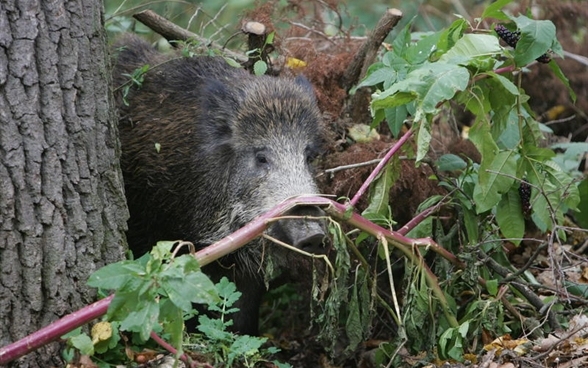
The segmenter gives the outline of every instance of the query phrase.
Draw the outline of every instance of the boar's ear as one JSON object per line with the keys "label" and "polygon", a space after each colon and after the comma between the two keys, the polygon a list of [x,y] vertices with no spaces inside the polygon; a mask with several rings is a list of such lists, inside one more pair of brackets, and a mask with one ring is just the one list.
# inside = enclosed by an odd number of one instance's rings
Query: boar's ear
{"label": "boar's ear", "polygon": [[314,98],[315,97],[315,93],[314,89],[312,85],[304,75],[298,75],[294,80],[294,81],[297,85],[301,86],[303,90],[309,94],[309,96],[313,97]]}
{"label": "boar's ear", "polygon": [[203,121],[207,126],[207,133],[211,139],[217,142],[227,142],[231,139],[233,120],[239,105],[239,98],[237,90],[226,85],[218,80],[210,79],[205,81],[204,85],[201,91],[200,100],[202,111]]}

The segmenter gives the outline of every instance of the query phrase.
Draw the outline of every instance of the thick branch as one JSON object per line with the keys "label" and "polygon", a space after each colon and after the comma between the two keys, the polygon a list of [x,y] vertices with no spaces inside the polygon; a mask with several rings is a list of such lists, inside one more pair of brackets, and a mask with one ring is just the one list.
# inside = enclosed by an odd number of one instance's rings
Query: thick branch
{"label": "thick branch", "polygon": [[[247,61],[247,56],[227,50],[205,38],[189,31],[179,26],[150,10],[145,10],[133,15],[133,17],[155,32],[159,34],[167,40],[170,41],[182,41],[195,40],[211,48],[222,50],[224,54],[240,62],[244,62]],[[172,43],[172,44],[175,48],[176,44]]]}
{"label": "thick branch", "polygon": [[345,73],[342,83],[342,87],[349,91],[365,74],[368,68],[374,61],[381,45],[384,40],[401,19],[403,15],[401,11],[397,9],[388,9],[379,21],[374,30],[368,37],[358,51]]}

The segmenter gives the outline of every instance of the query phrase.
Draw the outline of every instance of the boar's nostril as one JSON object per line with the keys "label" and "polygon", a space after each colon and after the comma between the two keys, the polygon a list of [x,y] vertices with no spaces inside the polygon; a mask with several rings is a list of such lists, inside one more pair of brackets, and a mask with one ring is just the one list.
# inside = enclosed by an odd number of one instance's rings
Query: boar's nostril
{"label": "boar's nostril", "polygon": [[308,236],[301,239],[299,241],[296,245],[295,243],[294,246],[305,251],[312,253],[316,253],[320,254],[325,253],[326,248],[325,245],[326,237],[323,231],[319,233],[308,234]]}

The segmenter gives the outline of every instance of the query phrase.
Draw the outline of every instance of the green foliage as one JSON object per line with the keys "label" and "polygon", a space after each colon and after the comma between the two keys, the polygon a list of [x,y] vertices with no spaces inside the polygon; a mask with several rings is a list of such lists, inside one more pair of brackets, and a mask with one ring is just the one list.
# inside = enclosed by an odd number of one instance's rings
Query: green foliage
{"label": "green foliage", "polygon": [[[497,208],[501,209],[496,214],[499,225],[511,224],[501,229],[506,237],[520,238],[522,234],[521,225],[523,220],[515,199],[517,184],[526,177],[534,188],[532,219],[542,230],[550,230],[557,223],[549,219],[561,219],[564,211],[575,208],[579,202],[579,193],[572,179],[553,159],[553,150],[536,148],[542,139],[541,126],[533,117],[525,103],[528,97],[512,81],[514,68],[526,64],[549,50],[557,53],[561,48],[555,37],[555,28],[550,21],[535,21],[523,16],[510,18],[521,31],[521,37],[514,54],[500,46],[497,35],[465,33],[467,22],[457,19],[448,29],[426,35],[415,42],[410,42],[408,27],[399,35],[392,50],[382,56],[382,60],[371,67],[370,72],[360,86],[376,85],[372,105],[375,125],[391,115],[390,128],[394,133],[399,130],[399,122],[410,118],[417,134],[417,162],[424,158],[429,148],[432,120],[450,100],[457,102],[476,116],[476,120],[469,133],[469,137],[482,155],[472,198],[478,215]],[[498,66],[506,76],[496,73]],[[499,206],[508,202],[510,209]],[[499,10],[492,10],[491,15]]]}
{"label": "green foliage", "polygon": [[[239,310],[232,306],[242,294],[236,290],[235,285],[223,277],[216,286],[221,301],[217,304],[209,306],[209,310],[219,314],[219,318],[211,318],[206,315],[199,316],[199,324],[197,328],[201,333],[190,336],[190,343],[204,354],[211,357],[211,360],[226,367],[232,367],[239,362],[239,366],[252,367],[261,362],[267,362],[265,356],[276,353],[279,350],[275,348],[263,348],[262,345],[267,342],[267,338],[263,337],[254,337],[246,335],[237,335],[226,330],[233,322],[227,316]],[[289,365],[281,365],[285,367]]]}
{"label": "green foliage", "polygon": [[181,345],[183,330],[183,323],[184,317],[192,313],[192,303],[203,304],[212,304],[218,300],[217,292],[213,284],[207,276],[201,272],[198,264],[194,257],[186,254],[176,258],[170,258],[173,242],[159,242],[152,251],[135,261],[124,261],[108,265],[100,269],[91,275],[88,281],[89,286],[106,289],[116,290],[115,296],[110,304],[107,315],[109,319],[121,321],[121,330],[133,332],[137,332],[143,341],[147,340],[150,334],[158,323],[162,324],[166,330],[171,332],[173,344],[177,346]]}
{"label": "green foliage", "polygon": [[[506,314],[496,297],[502,277],[479,260],[489,257],[506,269],[512,268],[501,246],[503,238],[518,245],[525,234],[526,220],[532,221],[536,227],[545,232],[558,228],[563,224],[564,214],[586,203],[579,189],[575,174],[582,154],[586,152],[586,144],[570,144],[543,148],[543,131],[549,130],[536,121],[527,103],[529,98],[520,87],[521,69],[544,54],[561,55],[561,47],[555,37],[555,26],[550,21],[534,20],[522,15],[514,17],[501,12],[502,7],[511,1],[503,0],[492,3],[482,15],[507,23],[508,28],[520,31],[520,37],[514,49],[503,47],[494,31],[478,29],[482,19],[475,26],[460,18],[441,31],[426,33],[410,33],[411,24],[399,32],[390,50],[369,68],[367,76],[357,87],[373,87],[372,105],[373,126],[386,122],[391,132],[397,136],[403,124],[409,122],[415,135],[417,163],[424,159],[429,150],[433,122],[445,123],[455,109],[464,109],[472,113],[475,119],[468,132],[469,139],[480,152],[481,162],[477,164],[454,155],[441,156],[435,163],[438,172],[449,175],[435,178],[450,192],[446,198],[433,198],[422,206],[428,208],[440,202],[454,209],[460,220],[448,228],[427,219],[409,233],[414,237],[431,236],[448,251],[458,256],[466,267],[455,273],[455,266],[445,260],[436,260],[434,270],[445,293],[445,301],[433,296],[425,279],[427,272],[423,266],[408,262],[405,276],[402,327],[407,338],[399,337],[398,344],[405,344],[414,352],[428,350],[435,344],[439,358],[459,360],[471,349],[470,343],[487,328],[500,335],[522,329],[519,320],[505,324]],[[373,186],[371,201],[364,215],[381,224],[392,223],[389,210],[383,205],[381,192],[387,190],[393,179],[384,171],[381,179]],[[519,189],[523,181],[531,187],[529,213],[525,212]],[[554,60],[550,60],[549,66],[565,85],[570,86]],[[441,305],[459,318],[458,324],[452,324],[440,310]],[[472,299],[465,304],[453,299],[465,291],[473,292]],[[394,347],[386,346],[380,351],[389,359],[394,359]],[[484,288],[479,285],[479,279],[487,280]],[[368,239],[363,233],[357,239]]]}
{"label": "green foliage", "polygon": [[[91,337],[77,330],[65,336],[70,348],[65,350],[64,357],[70,362],[75,351],[88,355],[93,355],[112,363],[123,362],[128,358],[124,351],[125,347],[120,346],[120,333],[125,332],[133,336],[134,349],[138,351],[145,347],[150,334],[154,331],[169,340],[176,349],[178,358],[184,349],[184,320],[198,314],[193,308],[193,303],[207,306],[210,313],[218,313],[218,318],[212,318],[207,315],[198,316],[200,333],[191,335],[189,339],[193,346],[208,357],[210,361],[226,367],[239,366],[252,367],[259,362],[267,362],[267,356],[277,353],[278,349],[261,347],[268,339],[235,334],[226,330],[232,323],[229,315],[239,310],[232,306],[242,294],[236,290],[235,285],[224,278],[216,285],[201,271],[195,258],[189,254],[175,257],[172,252],[173,242],[159,242],[150,253],[136,260],[128,260],[108,265],[93,273],[87,283],[91,286],[104,289],[115,290],[115,295],[110,304],[106,318],[112,322],[100,322],[93,327]],[[279,367],[289,366],[276,362]]]}
{"label": "green foliage", "polygon": [[145,74],[150,70],[150,66],[147,64],[141,67],[136,69],[130,74],[122,74],[125,76],[129,77],[129,81],[125,83],[122,87],[123,103],[128,106],[127,96],[128,96],[130,90],[132,86],[141,87],[144,80]]}

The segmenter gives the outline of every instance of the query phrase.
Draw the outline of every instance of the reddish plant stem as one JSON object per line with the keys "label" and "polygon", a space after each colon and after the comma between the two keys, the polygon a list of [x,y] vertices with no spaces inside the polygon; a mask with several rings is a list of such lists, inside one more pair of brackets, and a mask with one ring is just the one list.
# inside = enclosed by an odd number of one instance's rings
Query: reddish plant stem
{"label": "reddish plant stem", "polygon": [[38,331],[31,334],[22,339],[15,342],[0,349],[0,366],[12,361],[57,339],[63,335],[105,314],[114,295],[108,297],[68,315]]}
{"label": "reddish plant stem", "polygon": [[[59,338],[63,335],[100,317],[106,313],[114,295],[105,298],[66,316],[16,342],[0,348],[0,367]],[[299,197],[284,202],[245,226],[239,230],[216,243],[196,253],[196,258],[202,267],[203,266],[237,249],[260,235],[267,227],[271,218],[279,216],[299,204],[304,204],[307,198]],[[323,206],[328,205],[331,201],[327,199],[318,197],[308,197],[312,205]]]}
{"label": "reddish plant stem", "polygon": [[[152,331],[150,335],[151,339],[152,339],[161,346],[169,352],[175,355],[177,354],[177,349],[176,349],[171,345],[154,332]],[[191,368],[196,368],[199,366],[189,358],[186,354],[182,354],[180,357],[181,360]]]}
{"label": "reddish plant stem", "polygon": [[385,156],[379,163],[354,196],[349,203],[350,207],[355,207],[357,203],[361,197],[367,190],[373,181],[382,170],[392,157],[403,145],[408,139],[412,137],[414,131],[409,130],[395,143]]}
{"label": "reddish plant stem", "polygon": [[[417,239],[410,239],[399,233],[390,231],[375,224],[355,213],[350,213],[347,206],[322,197],[313,196],[308,198],[303,196],[290,199],[283,202],[230,235],[211,245],[197,252],[195,256],[202,267],[248,243],[260,235],[274,220],[296,206],[302,205],[323,207],[326,213],[342,221],[346,222],[379,238],[384,236],[389,243],[401,250],[412,262],[420,265],[424,271],[428,282],[433,292],[440,301],[451,324],[456,326],[457,322],[452,314],[446,309],[447,305],[444,295],[438,284],[436,277],[415,253],[414,246],[424,246],[429,247],[462,269],[462,264],[456,257],[429,238]],[[0,365],[4,365],[50,342],[58,339],[63,335],[105,314],[113,297],[112,295],[65,317],[22,339],[0,349]]]}

